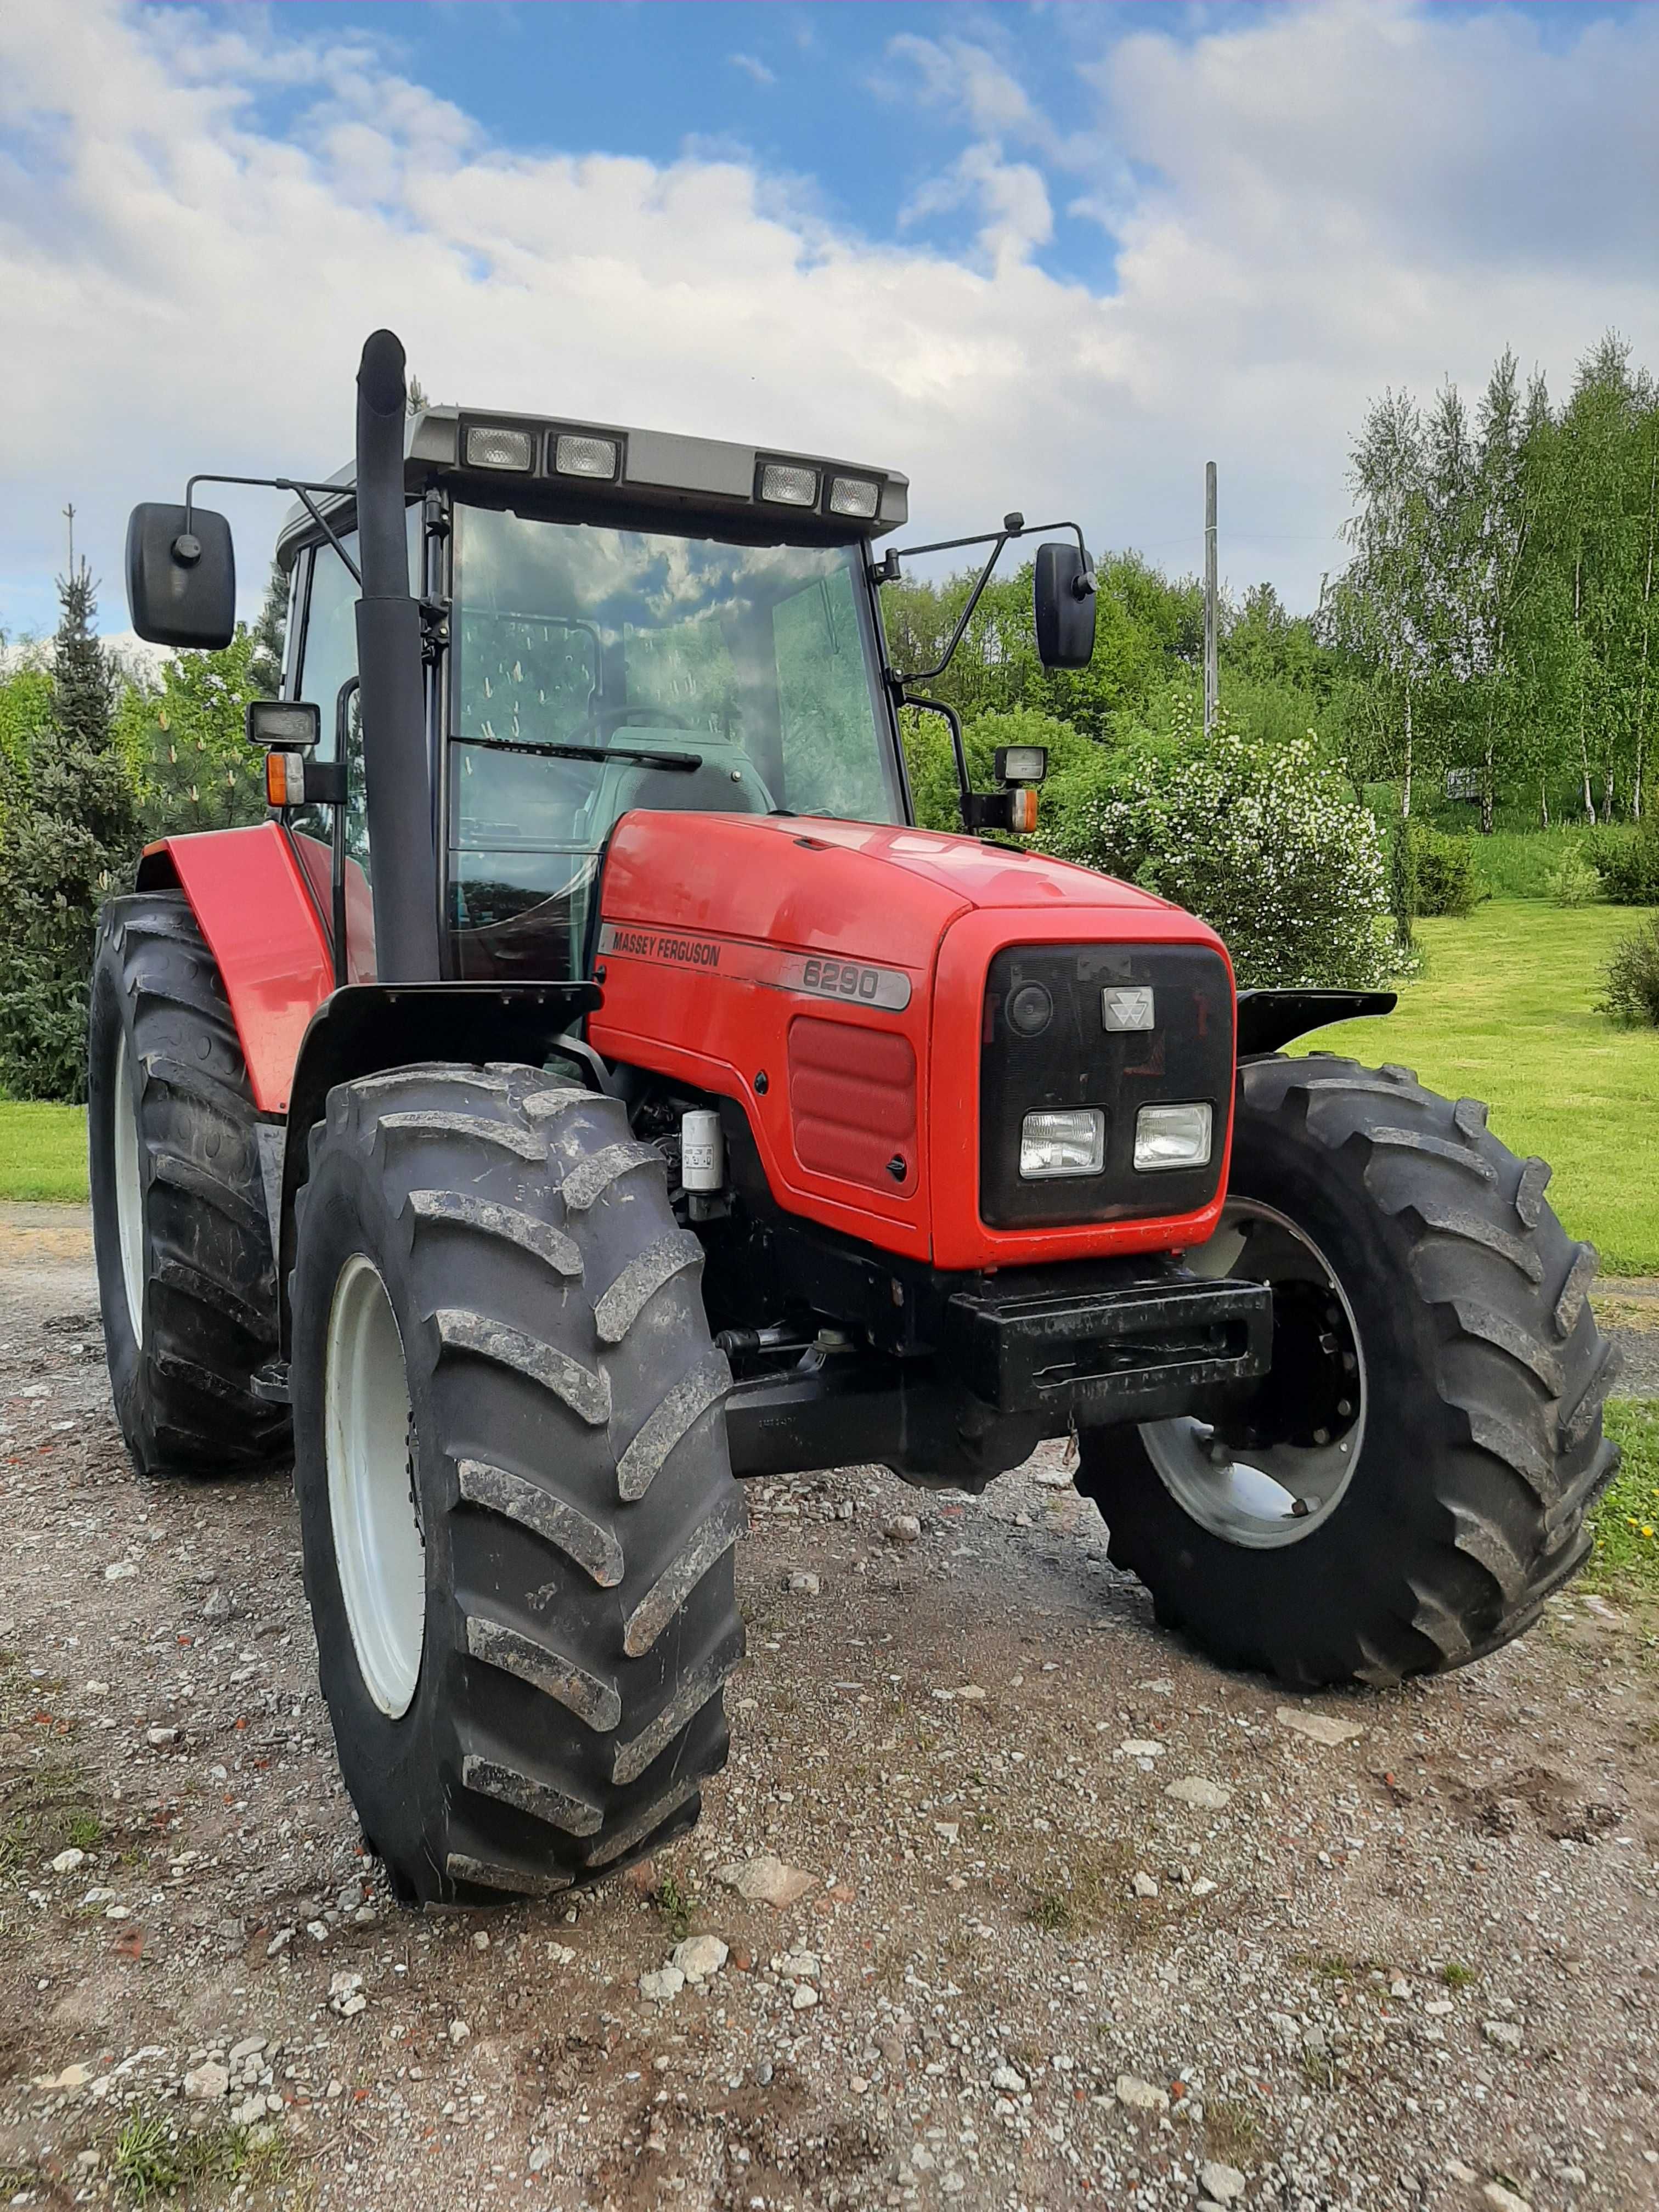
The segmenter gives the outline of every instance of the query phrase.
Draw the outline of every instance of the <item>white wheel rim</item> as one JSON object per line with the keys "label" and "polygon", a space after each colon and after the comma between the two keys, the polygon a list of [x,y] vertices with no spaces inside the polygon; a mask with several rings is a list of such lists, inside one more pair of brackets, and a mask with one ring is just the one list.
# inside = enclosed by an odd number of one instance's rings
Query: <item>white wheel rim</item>
{"label": "white wheel rim", "polygon": [[349,1258],[337,1278],[331,1311],[325,1357],[325,1404],[328,1495],[337,1573],[359,1668],[374,1705],[390,1718],[400,1718],[415,1698],[423,1646],[426,1588],[424,1545],[416,1505],[411,1455],[411,1419],[403,1346],[392,1304],[379,1271],[365,1255]]}
{"label": "white wheel rim", "polygon": [[1201,1277],[1273,1279],[1273,1270],[1260,1273],[1249,1257],[1250,1232],[1260,1225],[1273,1233],[1282,1268],[1288,1250],[1292,1273],[1318,1283],[1340,1306],[1353,1348],[1351,1425],[1323,1444],[1274,1443],[1236,1449],[1218,1443],[1210,1424],[1187,1416],[1141,1425],[1139,1432],[1153,1466],[1171,1496],[1194,1520],[1224,1540],[1248,1549],[1276,1549],[1303,1541],[1332,1516],[1348,1489],[1363,1448],[1368,1397],[1364,1349],[1352,1304],[1332,1265],[1307,1233],[1286,1216],[1255,1200],[1230,1200],[1210,1243],[1188,1253],[1187,1266]]}
{"label": "white wheel rim", "polygon": [[127,1041],[124,1030],[118,1040],[110,1105],[118,1235],[125,1293],[134,1341],[142,1346],[143,1330],[144,1238],[143,1196],[137,1111],[131,1087]]}

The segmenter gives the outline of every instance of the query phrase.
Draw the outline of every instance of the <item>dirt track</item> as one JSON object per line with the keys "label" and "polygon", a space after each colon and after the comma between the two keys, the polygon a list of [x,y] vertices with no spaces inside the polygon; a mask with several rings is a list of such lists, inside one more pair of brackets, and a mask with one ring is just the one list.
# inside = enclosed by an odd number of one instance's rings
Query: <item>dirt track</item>
{"label": "dirt track", "polygon": [[[378,1890],[337,1778],[316,1680],[287,1481],[143,1486],[130,1474],[110,1419],[82,1218],[60,1209],[13,1209],[0,1223],[0,1455],[12,1531],[0,1572],[0,2192],[15,2204],[119,2201],[111,2161],[152,2120],[153,2160],[197,2168],[188,2201],[379,2208],[896,2204],[1189,2206],[1242,2187],[1244,2205],[1499,2208],[1659,2204],[1659,1675],[1653,1626],[1569,1595],[1521,1646],[1443,1682],[1384,1696],[1290,1699],[1259,1679],[1221,1675],[1152,1627],[1145,1595],[1107,1564],[1099,1517],[1066,1486],[1055,1449],[976,1502],[919,1497],[868,1469],[759,1488],[738,1566],[750,1655],[732,1686],[733,1755],[696,1833],[640,1882],[491,1917],[408,1915]],[[688,1929],[718,1935],[731,1954],[710,1981],[658,2004],[638,1989]],[[813,1878],[788,1909],[741,1900],[717,1869],[769,1850]],[[1333,1743],[1304,1734],[1310,1714],[1363,1731]],[[914,1542],[883,1534],[904,1513],[921,1518]]]}

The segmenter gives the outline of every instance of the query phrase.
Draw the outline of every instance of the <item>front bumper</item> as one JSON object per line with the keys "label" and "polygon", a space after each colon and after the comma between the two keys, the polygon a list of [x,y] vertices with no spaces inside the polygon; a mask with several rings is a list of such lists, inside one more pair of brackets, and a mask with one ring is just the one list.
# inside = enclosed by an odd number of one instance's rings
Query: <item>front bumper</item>
{"label": "front bumper", "polygon": [[941,1369],[981,1402],[1001,1414],[1037,1414],[1048,1434],[1073,1419],[1081,1425],[1154,1419],[1192,1412],[1196,1394],[1259,1378],[1272,1363],[1273,1303],[1270,1286],[1249,1281],[1202,1279],[1180,1270],[1137,1281],[1070,1267],[1015,1271],[954,1292],[946,1302]]}

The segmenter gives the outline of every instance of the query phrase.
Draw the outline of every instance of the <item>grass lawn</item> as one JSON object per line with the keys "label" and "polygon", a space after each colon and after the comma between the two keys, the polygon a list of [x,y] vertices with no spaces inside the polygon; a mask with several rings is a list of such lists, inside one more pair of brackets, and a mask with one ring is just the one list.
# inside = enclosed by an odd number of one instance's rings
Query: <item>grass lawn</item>
{"label": "grass lawn", "polygon": [[86,1109],[51,1103],[0,1102],[0,1200],[83,1202],[88,1197]]}
{"label": "grass lawn", "polygon": [[1593,1513],[1596,1548],[1584,1574],[1590,1586],[1620,1594],[1659,1597],[1659,1402],[1616,1400],[1607,1408],[1606,1430],[1620,1445],[1624,1460],[1615,1480]]}
{"label": "grass lawn", "polygon": [[1452,1097],[1474,1096],[1489,1103],[1492,1130],[1517,1153],[1542,1155],[1555,1169],[1549,1195],[1571,1233],[1595,1243],[1607,1273],[1659,1274],[1659,1030],[1620,1029],[1594,1010],[1602,987],[1601,968],[1617,939],[1634,930],[1646,910],[1598,905],[1565,910],[1539,901],[1492,900],[1467,919],[1426,920],[1417,926],[1429,962],[1424,979],[1404,986],[1394,1016],[1326,1029],[1307,1042],[1374,1064],[1387,1060],[1413,1066],[1427,1086]]}

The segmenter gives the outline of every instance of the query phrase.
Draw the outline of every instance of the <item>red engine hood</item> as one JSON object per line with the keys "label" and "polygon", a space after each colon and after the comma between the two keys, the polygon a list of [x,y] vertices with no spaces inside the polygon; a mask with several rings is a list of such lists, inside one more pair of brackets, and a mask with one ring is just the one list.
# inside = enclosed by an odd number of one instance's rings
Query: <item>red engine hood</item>
{"label": "red engine hood", "polygon": [[1178,909],[1136,887],[1051,858],[907,826],[868,825],[817,817],[635,813],[623,817],[610,842],[604,872],[603,908],[607,920],[696,930],[712,929],[736,936],[931,969],[942,933],[969,909],[1109,910],[1113,936],[1133,932],[1133,912],[1159,917],[1161,937]]}
{"label": "red engine hood", "polygon": [[1012,1231],[987,1228],[977,1213],[980,1060],[986,975],[997,951],[1006,944],[1195,944],[1225,952],[1207,926],[1170,903],[1083,868],[933,831],[820,819],[638,811],[621,818],[606,850],[600,886],[599,975],[605,1000],[588,1025],[599,1051],[739,1103],[778,1204],[866,1242],[956,1269],[1186,1247],[1212,1231],[1221,1198],[1196,1213]]}

